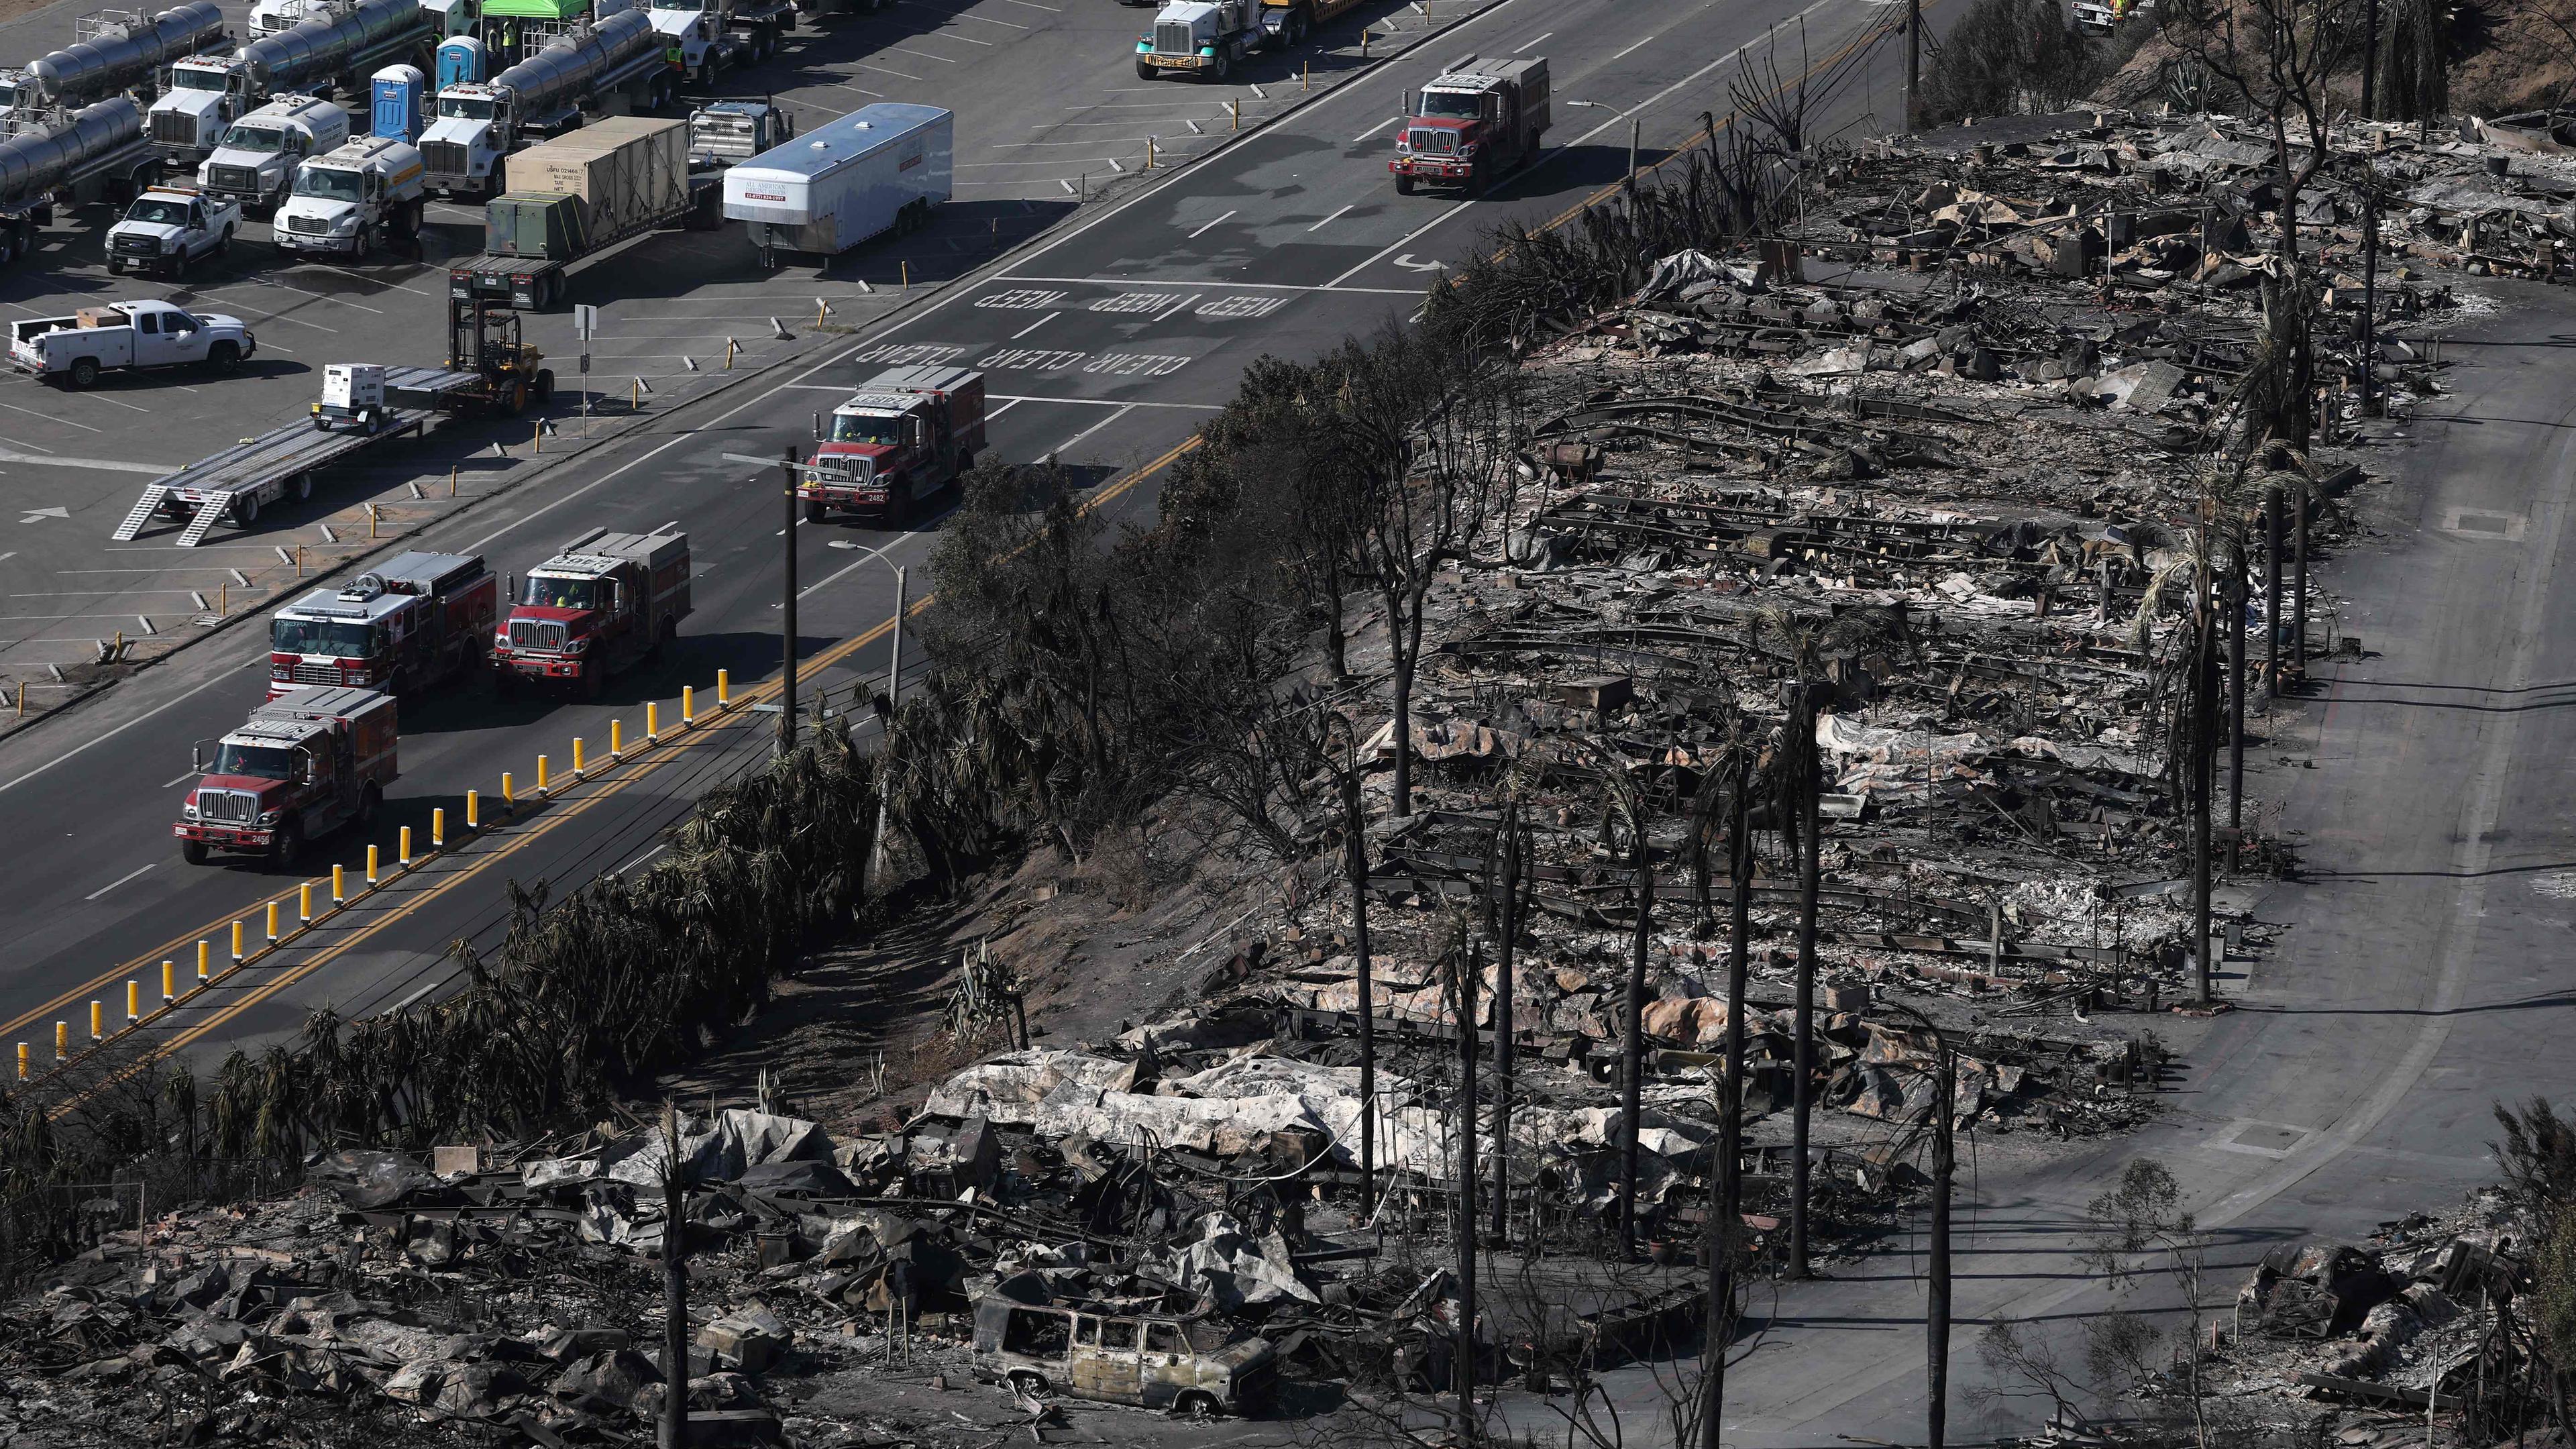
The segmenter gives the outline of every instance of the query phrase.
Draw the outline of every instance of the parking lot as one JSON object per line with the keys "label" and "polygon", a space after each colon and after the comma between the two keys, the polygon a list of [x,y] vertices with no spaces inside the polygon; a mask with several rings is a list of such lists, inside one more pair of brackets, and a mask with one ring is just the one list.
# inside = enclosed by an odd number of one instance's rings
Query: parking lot
{"label": "parking lot", "polygon": [[[79,393],[11,373],[0,379],[0,731],[57,707],[230,619],[265,610],[336,566],[494,491],[527,485],[567,458],[701,394],[840,338],[1149,174],[1197,154],[1360,67],[1363,28],[1377,54],[1432,23],[1411,4],[1367,7],[1290,53],[1264,57],[1224,85],[1139,80],[1127,58],[1150,8],[988,0],[964,6],[896,0],[879,11],[801,25],[767,64],[726,74],[714,95],[771,97],[790,108],[800,131],[877,99],[943,104],[957,112],[956,197],[924,231],[765,273],[739,227],[654,233],[575,266],[570,301],[599,308],[585,391],[570,311],[530,315],[527,330],[558,375],[557,400],[541,419],[450,423],[422,438],[385,442],[318,479],[309,499],[272,504],[248,527],[219,526],[195,549],[175,547],[185,520],[164,515],[129,542],[109,537],[147,484],[182,465],[304,416],[329,362],[437,365],[446,355],[445,263],[481,251],[480,209],[434,202],[416,258],[377,255],[361,266],[324,264],[279,253],[264,219],[251,218],[228,255],[177,281],[108,276],[101,245],[116,212],[106,205],[58,212],[34,255],[0,278],[0,315],[16,321],[139,296],[241,318],[257,336],[257,353],[238,373],[220,378],[186,370],[108,376]],[[0,27],[0,59],[19,64],[72,39],[79,0]],[[1061,444],[1080,444],[1089,422],[1074,421]],[[248,6],[225,6],[237,34]],[[1460,2],[1439,23],[1472,13]]]}

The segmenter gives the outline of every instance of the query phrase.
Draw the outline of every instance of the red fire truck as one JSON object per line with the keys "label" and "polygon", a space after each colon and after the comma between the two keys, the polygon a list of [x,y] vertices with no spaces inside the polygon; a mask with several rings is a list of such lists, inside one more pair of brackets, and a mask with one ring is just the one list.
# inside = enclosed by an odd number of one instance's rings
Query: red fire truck
{"label": "red fire truck", "polygon": [[646,656],[665,652],[676,638],[677,624],[692,611],[690,543],[674,524],[646,533],[615,533],[600,528],[568,542],[560,553],[529,573],[507,618],[493,637],[492,655],[498,686],[506,692],[523,680],[561,683],[595,697],[610,674],[624,670]]}
{"label": "red fire truck", "polygon": [[497,615],[498,581],[479,556],[411,551],[337,589],[316,590],[273,616],[269,699],[316,687],[362,687],[397,693],[415,690],[479,665]]}
{"label": "red fire truck", "polygon": [[969,369],[922,365],[884,370],[833,411],[827,428],[818,420],[816,454],[798,469],[798,491],[810,522],[822,522],[834,509],[880,517],[888,530],[905,527],[915,507],[972,469],[976,453],[985,446],[985,378]]}
{"label": "red fire truck", "polygon": [[1410,117],[1396,136],[1396,155],[1389,163],[1399,194],[1411,194],[1418,183],[1456,187],[1478,194],[1499,177],[1536,158],[1550,121],[1548,72],[1545,58],[1472,57],[1455,63],[1423,89],[1406,108]]}
{"label": "red fire truck", "polygon": [[182,817],[173,828],[188,863],[204,864],[215,850],[263,855],[278,869],[292,868],[306,843],[350,823],[367,824],[380,808],[385,788],[398,776],[396,703],[390,695],[365,689],[315,687],[260,705],[244,723],[210,747],[198,745],[193,766],[202,776],[183,798]]}

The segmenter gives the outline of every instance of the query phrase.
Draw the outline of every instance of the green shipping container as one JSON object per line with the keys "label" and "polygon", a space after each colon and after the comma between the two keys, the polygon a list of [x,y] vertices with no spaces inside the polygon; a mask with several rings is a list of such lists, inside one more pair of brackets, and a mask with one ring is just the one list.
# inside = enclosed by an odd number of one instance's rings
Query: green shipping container
{"label": "green shipping container", "polygon": [[510,193],[486,203],[487,255],[565,261],[577,258],[587,250],[585,207],[578,197],[552,193]]}

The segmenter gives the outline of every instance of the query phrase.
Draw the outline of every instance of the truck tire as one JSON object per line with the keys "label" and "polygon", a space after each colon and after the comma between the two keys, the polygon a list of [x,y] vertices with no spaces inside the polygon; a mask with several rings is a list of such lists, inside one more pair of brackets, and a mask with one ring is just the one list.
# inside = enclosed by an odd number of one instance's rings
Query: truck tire
{"label": "truck tire", "polygon": [[501,411],[508,417],[516,418],[524,412],[527,403],[528,389],[524,379],[513,379],[503,386],[499,399]]}
{"label": "truck tire", "polygon": [[1212,59],[1212,63],[1203,73],[1211,83],[1224,84],[1230,75],[1232,67],[1232,55],[1230,49],[1220,46]]}
{"label": "truck tire", "polygon": [[240,363],[239,345],[227,339],[211,344],[206,361],[211,371],[221,374],[228,374],[238,370]]}
{"label": "truck tire", "polygon": [[172,258],[167,267],[169,279],[175,282],[184,279],[187,275],[193,259],[183,243],[181,250]]}
{"label": "truck tire", "polygon": [[554,397],[555,377],[551,369],[540,369],[536,376],[532,399],[541,407],[550,403]]}
{"label": "truck tire", "polygon": [[111,256],[108,260],[108,269],[111,276],[122,276],[125,270],[125,265],[121,260]]}
{"label": "truck tire", "polygon": [[85,390],[96,385],[100,370],[97,359],[84,357],[74,360],[68,371],[68,380],[72,388]]}
{"label": "truck tire", "polygon": [[310,472],[296,474],[292,484],[295,500],[300,503],[309,501],[313,487],[313,480]]}
{"label": "truck tire", "polygon": [[363,265],[367,259],[370,252],[369,229],[361,225],[354,238],[353,243],[352,265]]}
{"label": "truck tire", "polygon": [[1136,62],[1136,72],[1139,78],[1150,80],[1157,79],[1158,71],[1144,59],[1140,57]]}
{"label": "truck tire", "polygon": [[303,843],[301,826],[297,820],[290,818],[281,823],[273,834],[267,861],[271,869],[281,872],[291,871],[301,858]]}
{"label": "truck tire", "polygon": [[233,522],[239,527],[247,527],[255,522],[260,510],[260,504],[255,495],[242,494],[237,496],[231,510]]}
{"label": "truck tire", "polygon": [[210,857],[210,850],[204,842],[193,840],[183,840],[181,850],[184,862],[193,866],[201,866],[207,864]]}
{"label": "truck tire", "polygon": [[900,487],[889,486],[884,513],[884,528],[891,532],[903,532],[908,530],[910,519],[910,487],[908,482]]}
{"label": "truck tire", "polygon": [[809,500],[805,503],[804,514],[806,522],[813,524],[821,524],[827,521],[829,512],[827,505],[819,500]]}
{"label": "truck tire", "polygon": [[372,781],[363,786],[355,822],[361,829],[371,826],[375,821],[380,811],[382,802],[382,791],[379,785]]}
{"label": "truck tire", "polygon": [[233,229],[228,227],[219,235],[214,248],[214,255],[219,258],[228,257],[233,235]]}
{"label": "truck tire", "polygon": [[1397,173],[1395,180],[1395,189],[1399,195],[1411,196],[1415,191],[1415,181],[1411,175],[1404,173]]}

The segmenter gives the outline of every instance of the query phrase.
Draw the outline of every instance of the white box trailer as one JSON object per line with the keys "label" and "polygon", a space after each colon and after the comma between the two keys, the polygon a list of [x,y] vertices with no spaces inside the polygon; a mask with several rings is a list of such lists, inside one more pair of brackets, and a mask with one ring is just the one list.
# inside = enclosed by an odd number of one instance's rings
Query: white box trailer
{"label": "white box trailer", "polygon": [[723,215],[744,222],[766,265],[775,265],[780,250],[830,257],[886,232],[916,230],[953,194],[953,113],[941,107],[878,102],[811,131],[727,171],[723,179]]}

